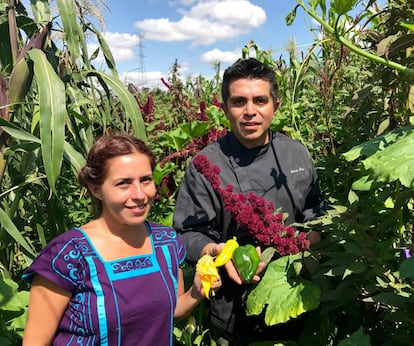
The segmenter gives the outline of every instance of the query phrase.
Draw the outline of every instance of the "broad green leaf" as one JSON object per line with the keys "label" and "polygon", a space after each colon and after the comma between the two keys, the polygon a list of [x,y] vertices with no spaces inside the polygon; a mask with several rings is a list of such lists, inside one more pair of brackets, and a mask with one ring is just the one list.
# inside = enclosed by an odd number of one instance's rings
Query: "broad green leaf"
{"label": "broad green leaf", "polygon": [[146,142],[147,142],[145,124],[142,118],[140,109],[136,101],[132,95],[118,77],[114,76],[110,76],[100,71],[94,70],[90,70],[83,73],[83,77],[90,76],[96,76],[103,83],[103,87],[108,86],[116,94],[124,108],[127,118],[129,118],[131,122],[133,130],[133,134],[138,138]]}
{"label": "broad green leaf", "polygon": [[410,131],[412,132],[407,136],[399,139],[399,140],[383,149],[378,151],[373,155],[362,161],[364,167],[372,172],[371,175],[380,181],[385,182],[391,182],[399,180],[403,185],[409,188],[414,187],[414,149],[414,131]]}
{"label": "broad green leaf", "polygon": [[21,234],[19,230],[15,226],[10,218],[2,208],[0,208],[0,223],[3,229],[22,247],[31,255],[34,257],[36,256],[35,252],[26,240]]}
{"label": "broad green leaf", "polygon": [[381,150],[388,146],[405,137],[413,136],[414,129],[413,125],[408,127],[400,128],[392,131],[376,138],[370,141],[365,142],[359,145],[354,147],[347,152],[341,155],[348,161],[353,161],[359,158],[363,158],[371,156],[379,150]]}
{"label": "broad green leaf", "polygon": [[165,144],[170,146],[176,150],[180,150],[184,146],[191,140],[194,138],[203,136],[211,127],[211,125],[209,122],[201,121],[194,121],[186,123],[180,124],[179,127],[166,133],[164,137],[167,143]]}
{"label": "broad green leaf", "polygon": [[365,175],[363,176],[352,184],[352,189],[358,191],[368,191],[372,189],[375,185],[375,181],[367,175]]}
{"label": "broad green leaf", "polygon": [[19,287],[17,283],[10,279],[5,278],[0,275],[0,313],[3,318],[3,322],[5,316],[13,316],[13,318],[7,322],[13,329],[15,333],[22,337],[24,329],[27,319],[26,313],[29,300],[29,292],[24,290],[18,291]]}
{"label": "broad green leaf", "polygon": [[246,315],[259,315],[265,309],[265,323],[269,326],[285,322],[292,318],[294,318],[307,311],[315,309],[319,306],[321,292],[319,286],[308,280],[303,279],[300,277],[290,278],[288,274],[292,269],[293,263],[289,263],[293,259],[300,259],[303,254],[298,254],[294,256],[285,256],[271,262],[268,266],[264,275],[252,292],[248,295],[246,307]]}
{"label": "broad green leaf", "polygon": [[334,12],[339,15],[343,15],[352,10],[354,7],[357,1],[358,0],[333,0],[331,3],[331,7]]}
{"label": "broad green leaf", "polygon": [[349,336],[345,339],[339,342],[338,346],[371,346],[370,336],[365,334],[361,326],[358,331],[354,332],[353,334]]}
{"label": "broad green leaf", "polygon": [[400,275],[402,278],[409,279],[414,279],[414,257],[409,257],[411,258],[406,259],[401,263],[400,270]]}
{"label": "broad green leaf", "polygon": [[64,124],[66,112],[66,100],[64,84],[55,72],[43,52],[37,49],[33,49],[28,52],[30,57],[34,62],[34,73],[38,86],[40,121],[40,132],[42,155],[45,170],[50,188],[55,192],[55,184],[60,174],[61,166],[63,157],[65,133],[64,132]]}

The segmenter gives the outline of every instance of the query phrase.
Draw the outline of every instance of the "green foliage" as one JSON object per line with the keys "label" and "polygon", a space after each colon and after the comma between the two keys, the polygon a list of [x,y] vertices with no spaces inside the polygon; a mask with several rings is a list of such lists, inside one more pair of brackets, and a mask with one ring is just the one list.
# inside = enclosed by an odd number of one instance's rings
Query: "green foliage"
{"label": "green foliage", "polygon": [[8,346],[17,345],[23,334],[25,323],[27,306],[29,298],[29,292],[23,290],[19,291],[17,283],[10,279],[0,275],[0,341],[2,345]]}
{"label": "green foliage", "polygon": [[[265,323],[269,326],[289,321],[291,318],[295,318],[303,313],[317,308],[319,304],[320,290],[318,285],[299,276],[301,270],[296,267],[301,266],[302,254],[298,254],[293,256],[285,256],[271,262],[267,267],[264,275],[257,285],[248,296],[246,310],[247,315],[260,315],[265,309]],[[304,255],[309,257],[309,254]]]}
{"label": "green foliage", "polygon": [[[299,315],[306,321],[304,330],[298,332],[300,345],[410,345],[414,331],[413,259],[405,257],[414,249],[412,242],[414,221],[413,154],[414,95],[412,81],[413,44],[412,35],[412,1],[389,1],[383,11],[373,0],[364,5],[358,1],[334,1],[329,5],[325,0],[299,1],[287,19],[287,24],[294,22],[297,11],[303,11],[322,26],[308,52],[299,52],[293,43],[287,49],[287,57],[275,58],[271,51],[263,51],[252,40],[243,48],[242,57],[254,56],[274,68],[279,87],[280,105],[271,127],[303,141],[316,163],[321,186],[329,206],[325,216],[301,226],[307,229],[321,228],[323,240],[314,245],[310,253],[271,260],[272,254],[265,255],[269,264],[261,280],[246,297],[248,314],[265,314],[265,322],[269,324],[283,323]],[[173,63],[168,81],[163,80],[168,90],[125,87],[119,79],[113,56],[98,29],[84,16],[78,15],[76,4],[70,0],[58,0],[57,6],[64,33],[64,46],[47,39],[44,47],[30,50],[25,56],[33,68],[33,78],[21,102],[13,105],[2,104],[0,122],[0,266],[3,274],[0,281],[0,343],[6,345],[18,342],[22,334],[28,292],[17,285],[23,270],[50,239],[74,225],[85,224],[93,215],[93,207],[86,193],[76,182],[76,174],[85,162],[85,156],[96,137],[111,131],[125,131],[146,140],[160,161],[153,175],[160,191],[149,216],[152,220],[171,225],[176,193],[189,161],[201,148],[219,137],[230,126],[219,105],[220,67],[212,80],[200,76],[183,80],[179,74],[178,61]],[[32,1],[33,20],[20,2],[16,7],[17,19],[16,38],[19,48],[23,48],[23,36],[32,37],[52,19],[48,1]],[[174,334],[176,343],[184,345],[212,345],[205,307],[202,303],[194,312],[195,320],[177,322]],[[16,63],[11,43],[5,4],[0,2],[0,70],[4,79],[9,80]],[[93,62],[99,51],[103,53],[109,74],[93,69]],[[101,46],[90,56],[85,46],[88,34],[95,35]],[[14,79],[27,85],[29,81],[16,73]],[[194,272],[187,267],[190,281]]]}

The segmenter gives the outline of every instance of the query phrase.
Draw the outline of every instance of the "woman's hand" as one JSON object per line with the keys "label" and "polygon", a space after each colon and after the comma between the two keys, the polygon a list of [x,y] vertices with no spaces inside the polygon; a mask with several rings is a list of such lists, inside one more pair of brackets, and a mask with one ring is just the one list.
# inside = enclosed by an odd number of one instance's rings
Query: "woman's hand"
{"label": "woman's hand", "polygon": [[[193,284],[191,290],[191,295],[196,299],[200,300],[206,297],[201,281],[200,275],[196,272],[194,276]],[[218,277],[218,279],[211,285],[210,290],[212,290],[215,292],[222,286],[222,282],[220,277]]]}

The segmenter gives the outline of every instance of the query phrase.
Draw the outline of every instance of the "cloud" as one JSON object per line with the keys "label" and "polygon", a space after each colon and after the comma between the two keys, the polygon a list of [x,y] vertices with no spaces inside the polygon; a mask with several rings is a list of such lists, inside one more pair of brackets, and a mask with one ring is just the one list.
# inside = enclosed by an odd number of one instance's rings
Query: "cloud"
{"label": "cloud", "polygon": [[[177,21],[172,21],[167,18],[150,18],[135,22],[134,26],[142,31],[147,40],[155,40],[164,42],[185,41],[191,41],[193,46],[208,45],[219,41],[232,39],[242,34],[248,33],[252,29],[261,26],[266,20],[266,13],[261,7],[254,5],[246,0],[226,0],[222,1],[214,0],[199,0],[188,10],[181,8],[177,11],[183,16]],[[192,4],[191,0],[186,3]]]}
{"label": "cloud", "polygon": [[202,55],[201,60],[203,61],[214,65],[219,63],[226,64],[230,64],[236,61],[241,55],[241,49],[237,49],[237,50],[231,52],[229,51],[222,51],[216,48],[214,49],[206,52]]}
{"label": "cloud", "polygon": [[[103,32],[102,34],[107,43],[116,62],[131,61],[136,58],[135,52],[139,44],[140,40],[139,35],[124,33]],[[98,42],[95,40],[88,44],[88,48],[89,52],[95,51],[99,46]],[[102,62],[103,60],[103,56],[101,51],[95,61]]]}
{"label": "cloud", "polygon": [[148,72],[142,73],[138,71],[127,71],[129,72],[124,72],[120,74],[121,81],[125,84],[133,84],[139,87],[147,87],[151,88],[157,86],[161,86],[162,84],[160,79],[164,77],[161,72],[157,71],[158,72]]}

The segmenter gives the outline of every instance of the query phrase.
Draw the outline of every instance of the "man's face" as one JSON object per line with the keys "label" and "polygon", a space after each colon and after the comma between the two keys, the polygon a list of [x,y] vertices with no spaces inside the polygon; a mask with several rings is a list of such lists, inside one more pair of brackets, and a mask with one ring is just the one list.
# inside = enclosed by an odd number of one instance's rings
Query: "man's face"
{"label": "man's face", "polygon": [[231,82],[229,86],[229,97],[227,102],[222,106],[231,125],[232,130],[238,140],[247,148],[251,148],[266,144],[269,140],[268,135],[268,129],[272,121],[275,112],[278,107],[279,103],[274,104],[270,91],[270,82],[260,79],[247,79],[243,78]]}

